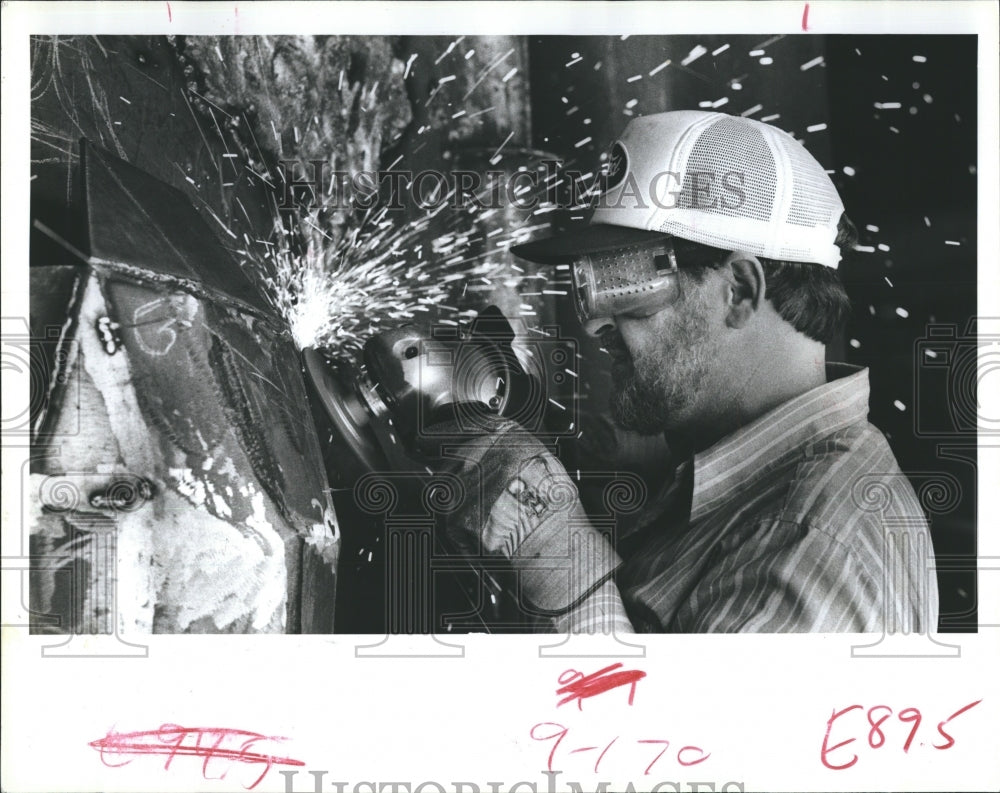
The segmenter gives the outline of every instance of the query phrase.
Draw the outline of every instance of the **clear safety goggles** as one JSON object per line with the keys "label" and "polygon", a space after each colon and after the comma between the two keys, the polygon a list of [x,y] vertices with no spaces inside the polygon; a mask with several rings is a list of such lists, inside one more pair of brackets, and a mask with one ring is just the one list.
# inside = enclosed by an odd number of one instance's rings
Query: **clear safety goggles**
{"label": "clear safety goggles", "polygon": [[578,315],[583,322],[596,318],[608,318],[620,315],[649,316],[672,304],[678,298],[678,263],[675,248],[675,238],[667,238],[579,256],[571,265],[574,297]]}

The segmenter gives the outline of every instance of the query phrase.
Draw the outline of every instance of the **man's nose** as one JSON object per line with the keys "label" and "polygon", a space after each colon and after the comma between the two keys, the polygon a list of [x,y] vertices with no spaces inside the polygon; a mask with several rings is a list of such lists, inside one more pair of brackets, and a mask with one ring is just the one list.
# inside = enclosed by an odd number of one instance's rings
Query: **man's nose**
{"label": "man's nose", "polygon": [[617,326],[612,317],[597,317],[584,321],[583,326],[586,333],[594,337],[599,337],[604,333],[610,330],[615,330]]}

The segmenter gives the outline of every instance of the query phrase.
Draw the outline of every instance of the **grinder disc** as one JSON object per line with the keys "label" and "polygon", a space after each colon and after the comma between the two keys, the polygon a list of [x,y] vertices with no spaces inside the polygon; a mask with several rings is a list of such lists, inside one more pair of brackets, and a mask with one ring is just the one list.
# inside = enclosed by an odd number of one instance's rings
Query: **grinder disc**
{"label": "grinder disc", "polygon": [[340,367],[331,366],[319,352],[312,348],[306,348],[302,353],[305,372],[329,420],[334,436],[331,443],[336,446],[339,442],[350,450],[367,471],[385,470],[388,462],[379,445],[368,414],[357,394],[355,385],[356,375],[347,371],[347,365]]}

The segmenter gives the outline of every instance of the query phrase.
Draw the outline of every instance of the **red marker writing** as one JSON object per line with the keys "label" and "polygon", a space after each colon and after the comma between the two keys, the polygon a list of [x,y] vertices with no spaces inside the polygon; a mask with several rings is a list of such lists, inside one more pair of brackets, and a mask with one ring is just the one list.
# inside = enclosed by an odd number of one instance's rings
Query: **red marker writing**
{"label": "red marker writing", "polygon": [[575,699],[581,711],[583,700],[622,686],[630,686],[628,704],[633,705],[637,682],[647,675],[642,670],[631,670],[615,671],[622,667],[622,663],[615,663],[589,675],[585,675],[577,670],[568,669],[559,676],[558,681],[562,686],[556,690],[557,696],[564,696],[556,705],[560,706]]}
{"label": "red marker writing", "polygon": [[[204,779],[224,779],[232,763],[264,767],[259,776],[245,789],[252,789],[258,785],[274,765],[305,766],[303,761],[255,750],[258,743],[287,739],[238,729],[202,727],[187,728],[171,724],[165,724],[155,730],[119,733],[112,729],[105,737],[88,743],[99,752],[103,763],[109,767],[120,767],[133,762],[130,756],[149,755],[165,756],[164,770],[168,770],[176,756],[203,757],[202,772]],[[209,777],[209,766],[214,761],[217,770],[221,770],[221,775]]]}

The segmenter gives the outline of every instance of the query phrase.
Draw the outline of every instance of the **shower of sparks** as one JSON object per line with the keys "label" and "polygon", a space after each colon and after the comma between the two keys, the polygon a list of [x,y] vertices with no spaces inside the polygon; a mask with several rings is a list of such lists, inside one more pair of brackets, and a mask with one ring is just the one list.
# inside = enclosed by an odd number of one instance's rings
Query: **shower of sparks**
{"label": "shower of sparks", "polygon": [[296,346],[323,348],[333,357],[357,356],[367,338],[387,324],[408,322],[423,314],[454,308],[444,304],[457,286],[475,274],[491,285],[500,265],[469,256],[470,235],[448,233],[433,239],[425,256],[430,216],[398,226],[385,218],[385,211],[367,217],[364,223],[335,242],[328,239],[308,217],[300,220],[298,236],[306,238],[303,252],[296,251],[295,236],[280,228],[277,245],[268,249],[258,269],[275,273],[264,277],[269,299],[287,320]]}

